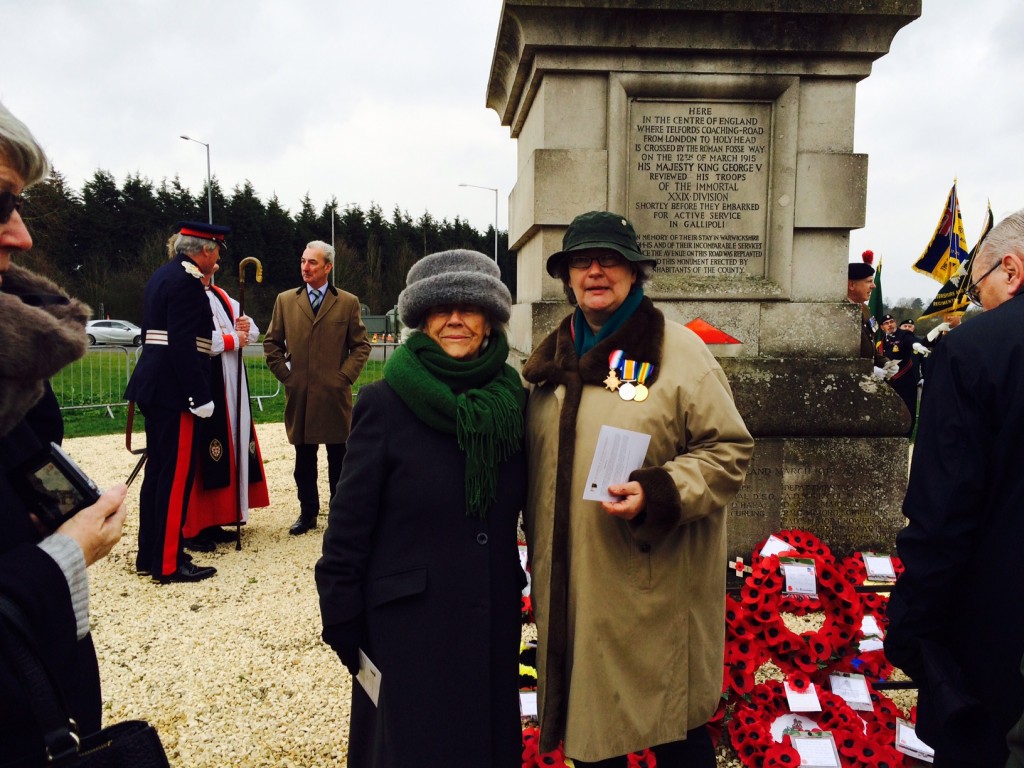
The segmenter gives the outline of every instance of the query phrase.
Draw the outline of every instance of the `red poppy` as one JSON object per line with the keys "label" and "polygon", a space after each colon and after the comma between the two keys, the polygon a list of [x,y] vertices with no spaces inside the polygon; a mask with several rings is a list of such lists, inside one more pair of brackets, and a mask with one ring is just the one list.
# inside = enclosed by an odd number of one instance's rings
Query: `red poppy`
{"label": "red poppy", "polygon": [[769,768],[777,766],[785,768],[794,768],[802,763],[799,753],[790,744],[787,736],[783,743],[779,743],[775,744],[766,751],[764,759],[764,767]]}
{"label": "red poppy", "polygon": [[799,673],[792,673],[787,678],[787,682],[791,690],[799,693],[803,693],[807,691],[811,684],[810,678],[806,675]]}

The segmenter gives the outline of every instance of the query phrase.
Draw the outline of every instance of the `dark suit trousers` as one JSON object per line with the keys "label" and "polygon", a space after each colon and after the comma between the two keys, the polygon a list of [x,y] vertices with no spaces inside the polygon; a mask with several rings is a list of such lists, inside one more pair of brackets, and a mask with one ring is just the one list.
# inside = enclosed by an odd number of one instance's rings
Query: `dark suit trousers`
{"label": "dark suit trousers", "polygon": [[145,426],[148,456],[140,496],[140,518],[136,567],[157,576],[171,575],[183,560],[183,542],[181,533],[194,476],[199,443],[194,416],[187,411],[178,411],[139,404],[146,419]]}
{"label": "dark suit trousers", "polygon": [[[315,444],[294,445],[296,454],[293,477],[296,483],[298,499],[300,503],[300,517],[308,522],[315,522],[320,508],[318,488],[318,473],[317,458],[319,445]],[[326,444],[330,494],[333,495],[337,487],[346,450],[346,443]]]}

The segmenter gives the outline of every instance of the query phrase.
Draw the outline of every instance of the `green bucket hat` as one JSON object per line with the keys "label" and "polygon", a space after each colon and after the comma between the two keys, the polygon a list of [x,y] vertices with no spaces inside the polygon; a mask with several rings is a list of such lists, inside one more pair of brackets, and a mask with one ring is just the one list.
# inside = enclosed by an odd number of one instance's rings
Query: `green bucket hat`
{"label": "green bucket hat", "polygon": [[628,220],[621,215],[605,211],[592,211],[577,216],[570,224],[563,237],[562,250],[551,255],[546,262],[547,272],[553,277],[557,277],[559,263],[571,252],[588,249],[603,248],[615,251],[631,262],[649,262],[652,266],[656,266],[656,260],[642,254],[639,248],[635,230]]}

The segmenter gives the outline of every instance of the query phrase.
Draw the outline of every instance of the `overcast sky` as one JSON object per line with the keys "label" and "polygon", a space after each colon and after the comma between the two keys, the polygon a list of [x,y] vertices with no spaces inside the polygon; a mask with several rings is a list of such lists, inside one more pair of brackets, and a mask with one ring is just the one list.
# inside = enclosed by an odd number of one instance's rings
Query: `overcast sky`
{"label": "overcast sky", "polygon": [[[438,218],[459,216],[483,231],[494,222],[494,192],[457,186],[462,183],[499,188],[499,228],[507,229],[507,196],[515,180],[516,147],[495,113],[484,106],[501,0],[392,0],[380,3],[333,0],[1,0],[7,68],[0,78],[0,99],[34,131],[60,169],[77,188],[99,167],[113,173],[119,182],[136,171],[156,182],[176,175],[197,194],[206,180],[206,148],[179,138],[182,133],[210,144],[213,173],[227,191],[248,178],[264,198],[274,193],[294,213],[307,191],[318,211],[333,195],[340,205],[378,203],[388,216],[396,205],[417,219],[425,210]],[[933,297],[939,284],[910,270],[935,228],[948,190],[956,177],[969,246],[974,244],[990,198],[996,219],[1024,206],[1021,173],[1019,74],[1024,53],[1024,12],[1015,0],[924,0],[923,16],[896,34],[891,53],[876,62],[871,76],[858,86],[855,151],[869,155],[867,226],[851,234],[851,259],[869,247],[883,258],[885,298]]]}

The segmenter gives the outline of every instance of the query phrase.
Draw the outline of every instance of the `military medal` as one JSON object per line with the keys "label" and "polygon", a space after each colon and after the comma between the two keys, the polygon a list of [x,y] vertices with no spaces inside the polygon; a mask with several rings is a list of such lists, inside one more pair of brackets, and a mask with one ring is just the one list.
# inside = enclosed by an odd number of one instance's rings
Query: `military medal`
{"label": "military medal", "polygon": [[649,395],[649,391],[644,382],[645,382],[653,370],[653,365],[647,361],[640,364],[637,374],[637,378],[638,384],[636,385],[633,400],[636,402],[643,402]]}
{"label": "military medal", "polygon": [[620,386],[618,392],[621,399],[625,401],[631,401],[635,398],[637,389],[633,382],[636,381],[636,361],[627,359],[622,361],[622,376],[623,382]]}
{"label": "military medal", "polygon": [[613,350],[609,356],[609,374],[603,382],[608,390],[614,392],[620,388],[621,382],[617,374],[622,358],[624,354],[623,350]]}

